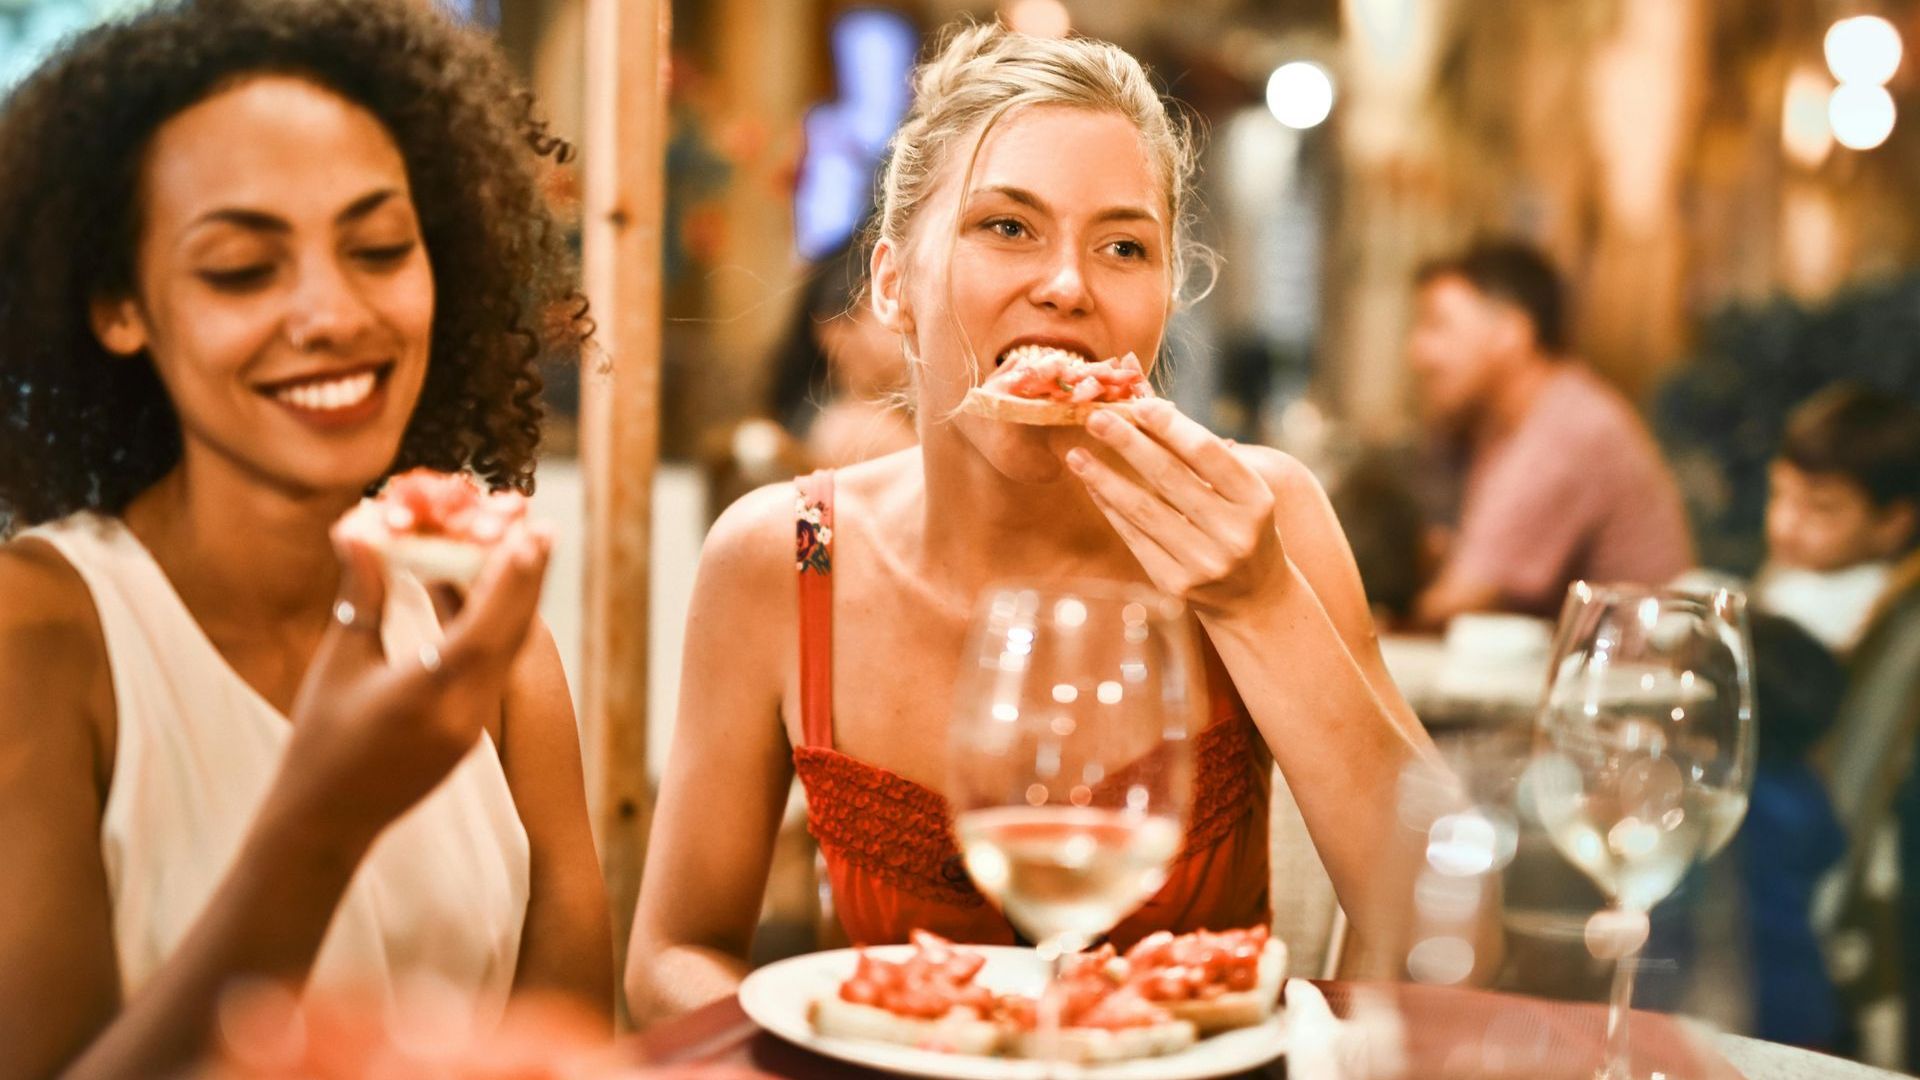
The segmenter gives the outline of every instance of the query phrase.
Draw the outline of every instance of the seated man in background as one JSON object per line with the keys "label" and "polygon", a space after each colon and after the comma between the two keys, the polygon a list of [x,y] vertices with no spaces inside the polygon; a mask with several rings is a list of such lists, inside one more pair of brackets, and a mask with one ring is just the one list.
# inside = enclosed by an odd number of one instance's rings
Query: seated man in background
{"label": "seated man in background", "polygon": [[1770,467],[1770,494],[1766,519],[1768,561],[1754,584],[1756,606],[1795,620],[1840,657],[1849,654],[1889,590],[1898,563],[1920,540],[1920,404],[1856,384],[1832,385],[1794,410],[1790,416],[1779,455]]}
{"label": "seated man in background", "polygon": [[1459,613],[1503,610],[1552,617],[1572,580],[1664,582],[1692,565],[1691,542],[1679,488],[1631,402],[1568,355],[1563,296],[1558,274],[1542,254],[1519,243],[1482,243],[1459,255],[1427,264],[1417,275],[1416,317],[1408,352],[1426,416],[1440,437],[1458,452],[1465,478],[1458,524],[1437,576],[1414,603],[1413,623],[1437,630]]}

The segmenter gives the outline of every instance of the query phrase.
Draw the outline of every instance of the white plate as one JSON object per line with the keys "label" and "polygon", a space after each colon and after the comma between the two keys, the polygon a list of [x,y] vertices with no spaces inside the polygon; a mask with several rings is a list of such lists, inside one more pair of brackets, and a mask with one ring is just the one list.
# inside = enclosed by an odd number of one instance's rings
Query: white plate
{"label": "white plate", "polygon": [[[832,996],[855,969],[858,951],[845,949],[799,956],[751,972],[738,990],[741,1007],[761,1027],[790,1042],[825,1056],[900,1074],[956,1080],[1036,1080],[1046,1074],[1043,1064],[1026,1060],[945,1053],[887,1044],[824,1037],[815,1032],[808,1020],[808,1005],[815,999]],[[1279,1057],[1284,1050],[1282,1020],[1278,1012],[1263,1024],[1207,1037],[1180,1053],[1113,1064],[1081,1067],[1068,1074],[1081,1080],[1205,1080],[1257,1068]],[[1032,949],[997,946],[965,946],[987,957],[976,982],[999,993],[1037,994],[1046,982],[1046,965]],[[913,951],[909,945],[870,948],[876,958],[900,960]]]}

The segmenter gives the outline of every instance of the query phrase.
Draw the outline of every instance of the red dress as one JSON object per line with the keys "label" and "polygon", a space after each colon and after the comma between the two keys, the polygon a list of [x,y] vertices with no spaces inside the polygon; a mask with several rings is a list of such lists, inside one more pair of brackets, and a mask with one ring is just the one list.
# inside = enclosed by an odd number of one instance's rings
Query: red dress
{"label": "red dress", "polygon": [[[804,744],[793,749],[794,766],[807,794],[809,826],[827,865],[837,915],[850,941],[864,945],[904,942],[912,929],[923,928],[960,942],[1008,945],[1022,940],[1000,912],[971,884],[954,836],[950,806],[941,794],[895,773],[841,753],[833,746],[831,542],[833,474],[825,470],[801,479],[797,542],[799,585],[800,702]],[[1211,721],[1195,742],[1194,799],[1186,841],[1161,891],[1112,931],[1110,938],[1122,949],[1154,930],[1229,929],[1270,922],[1268,812],[1271,764],[1263,743],[1216,654],[1207,647]]]}

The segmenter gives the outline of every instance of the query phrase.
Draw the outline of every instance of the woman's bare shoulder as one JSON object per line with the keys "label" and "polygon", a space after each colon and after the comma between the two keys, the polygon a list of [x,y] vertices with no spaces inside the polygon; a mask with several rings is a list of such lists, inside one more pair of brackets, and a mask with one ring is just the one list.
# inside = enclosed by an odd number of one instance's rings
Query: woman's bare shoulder
{"label": "woman's bare shoulder", "polygon": [[[0,545],[0,739],[71,739],[84,730],[93,743],[97,769],[105,769],[110,745],[113,693],[108,672],[105,642],[91,594],[81,576],[49,543],[31,538],[20,538]],[[48,722],[68,716],[82,721],[79,725]]]}
{"label": "woman's bare shoulder", "polygon": [[701,546],[700,575],[704,584],[729,590],[737,588],[758,591],[794,574],[795,528],[800,512],[801,495],[794,481],[766,485],[738,498],[721,513],[710,528]]}
{"label": "woman's bare shoulder", "polygon": [[1235,455],[1264,479],[1277,497],[1320,491],[1322,486],[1311,470],[1294,456],[1272,447],[1257,444],[1237,443],[1234,448]]}
{"label": "woman's bare shoulder", "polygon": [[1288,551],[1316,580],[1334,568],[1351,564],[1343,532],[1322,483],[1310,468],[1293,456],[1272,447],[1242,444],[1235,446],[1236,455],[1263,479],[1273,496],[1275,522],[1288,542]]}
{"label": "woman's bare shoulder", "polygon": [[0,669],[86,671],[103,666],[105,658],[104,642],[92,597],[81,575],[48,542],[28,537],[0,544],[0,603]]}

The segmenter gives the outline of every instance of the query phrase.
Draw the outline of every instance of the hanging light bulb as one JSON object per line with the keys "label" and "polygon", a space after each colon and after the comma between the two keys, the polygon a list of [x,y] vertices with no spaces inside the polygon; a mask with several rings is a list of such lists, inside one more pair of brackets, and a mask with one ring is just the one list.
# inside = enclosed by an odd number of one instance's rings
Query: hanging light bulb
{"label": "hanging light bulb", "polygon": [[1864,15],[1839,20],[1831,26],[1824,40],[1824,51],[1830,71],[1838,82],[1884,86],[1897,71],[1903,55],[1902,39],[1893,24],[1878,16]]}
{"label": "hanging light bulb", "polygon": [[1283,65],[1272,73],[1267,84],[1266,98],[1269,109],[1282,124],[1298,130],[1310,129],[1324,122],[1330,114],[1334,98],[1334,88],[1331,78],[1325,69],[1309,61],[1295,61]]}
{"label": "hanging light bulb", "polygon": [[1896,109],[1892,97],[1883,86],[1858,83],[1842,84],[1835,90],[1829,102],[1829,119],[1835,138],[1841,145],[1854,150],[1870,150],[1885,142],[1895,125]]}

